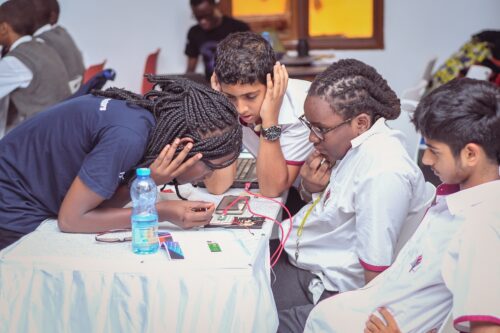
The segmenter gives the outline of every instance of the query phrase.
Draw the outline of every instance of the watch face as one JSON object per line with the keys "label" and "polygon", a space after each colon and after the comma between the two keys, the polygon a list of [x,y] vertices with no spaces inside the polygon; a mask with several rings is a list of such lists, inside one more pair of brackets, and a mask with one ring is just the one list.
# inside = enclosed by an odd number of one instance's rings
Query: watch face
{"label": "watch face", "polygon": [[265,129],[264,127],[261,132],[263,137],[267,140],[272,141],[274,141],[280,138],[281,134],[281,126],[272,126],[270,127]]}

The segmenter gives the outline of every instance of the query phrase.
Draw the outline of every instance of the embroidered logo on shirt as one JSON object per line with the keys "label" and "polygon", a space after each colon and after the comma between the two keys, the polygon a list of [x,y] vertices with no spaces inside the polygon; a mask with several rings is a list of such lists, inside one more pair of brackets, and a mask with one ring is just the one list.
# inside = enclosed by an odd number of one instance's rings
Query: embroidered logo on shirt
{"label": "embroidered logo on shirt", "polygon": [[124,181],[124,178],[125,172],[120,172],[118,178],[119,176],[119,180]]}
{"label": "embroidered logo on shirt", "polygon": [[110,98],[106,98],[101,101],[99,111],[105,111],[107,110],[107,106],[110,100],[111,100]]}
{"label": "embroidered logo on shirt", "polygon": [[417,270],[417,266],[419,266],[422,261],[422,255],[420,255],[411,263],[410,264],[410,268],[409,272],[415,272]]}

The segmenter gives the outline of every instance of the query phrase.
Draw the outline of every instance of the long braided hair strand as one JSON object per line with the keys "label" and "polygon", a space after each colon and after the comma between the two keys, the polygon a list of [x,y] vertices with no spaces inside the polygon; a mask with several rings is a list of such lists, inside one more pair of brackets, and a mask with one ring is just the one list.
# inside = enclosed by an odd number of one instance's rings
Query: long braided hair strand
{"label": "long braided hair strand", "polygon": [[316,78],[312,84],[308,94],[311,96],[319,96],[328,101],[333,110],[337,113],[341,115],[346,119],[354,117],[362,113],[366,113],[372,116],[372,123],[381,117],[389,120],[398,118],[400,111],[400,102],[396,94],[388,85],[385,79],[372,67],[354,59],[343,59],[334,63]]}
{"label": "long braided hair strand", "polygon": [[[142,107],[150,111],[154,116],[156,123],[151,133],[145,155],[137,167],[147,167],[155,160],[165,146],[177,138],[187,137],[193,139],[194,143],[187,157],[191,157],[199,153],[203,154],[202,160],[213,169],[221,169],[231,164],[237,159],[242,147],[242,130],[238,120],[237,111],[224,95],[208,87],[180,77],[172,76],[159,76],[147,75],[148,80],[154,84],[154,88],[143,96],[123,89],[110,88],[104,91],[93,91],[94,95],[123,100],[130,104]],[[230,159],[220,164],[213,164],[210,160],[219,158],[230,155]],[[183,146],[178,146],[176,154],[182,151]]]}

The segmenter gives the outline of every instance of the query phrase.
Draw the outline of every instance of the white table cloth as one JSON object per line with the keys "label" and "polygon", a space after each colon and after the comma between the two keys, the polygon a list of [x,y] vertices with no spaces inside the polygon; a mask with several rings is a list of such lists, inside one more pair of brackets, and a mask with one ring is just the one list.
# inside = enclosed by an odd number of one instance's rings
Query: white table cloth
{"label": "white table cloth", "polygon": [[[269,255],[268,242],[273,222],[266,222],[263,229],[202,229],[186,231],[177,228],[169,223],[160,223],[160,228],[169,230],[182,247],[185,256],[185,260],[169,260],[163,249],[152,255],[137,255],[132,252],[130,243],[99,243],[94,240],[94,235],[84,234],[65,234],[58,231],[56,220],[48,220],[32,233],[0,252],[0,332],[86,332],[276,332],[278,319],[270,284]],[[252,198],[251,204],[252,210],[274,217],[279,213],[279,206],[264,200]],[[211,199],[216,202],[222,196],[211,196],[202,190],[194,189],[187,195],[192,199]],[[218,242],[223,252],[209,252],[207,241]],[[232,194],[242,191],[232,190]]]}

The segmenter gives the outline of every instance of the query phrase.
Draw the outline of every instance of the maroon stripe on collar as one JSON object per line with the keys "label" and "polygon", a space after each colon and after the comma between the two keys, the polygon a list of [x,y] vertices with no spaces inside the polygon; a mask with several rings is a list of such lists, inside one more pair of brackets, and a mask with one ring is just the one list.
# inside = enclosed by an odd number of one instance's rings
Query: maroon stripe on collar
{"label": "maroon stripe on collar", "polygon": [[443,184],[445,183],[441,184],[437,187],[436,194],[441,196],[445,195],[449,195],[457,192],[460,191],[460,188],[458,184]]}

